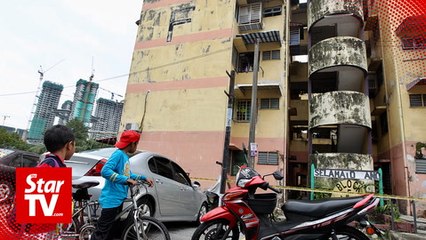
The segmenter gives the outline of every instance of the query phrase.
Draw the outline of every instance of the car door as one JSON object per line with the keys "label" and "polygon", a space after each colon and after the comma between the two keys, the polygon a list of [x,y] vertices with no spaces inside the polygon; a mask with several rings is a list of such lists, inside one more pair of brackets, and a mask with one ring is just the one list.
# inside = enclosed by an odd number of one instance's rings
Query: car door
{"label": "car door", "polygon": [[178,183],[173,179],[173,171],[171,163],[168,159],[161,157],[156,156],[148,160],[148,165],[153,175],[154,186],[156,190],[159,207],[159,210],[162,216],[174,216],[178,215],[180,211],[179,209],[181,206],[179,198],[180,198],[180,191]]}
{"label": "car door", "polygon": [[198,212],[200,206],[199,201],[197,197],[195,189],[192,187],[191,182],[185,171],[181,167],[175,163],[171,162],[173,169],[173,176],[175,181],[177,182],[180,193],[180,199],[179,197],[180,205],[180,210],[181,208],[180,214],[186,216],[195,216]]}

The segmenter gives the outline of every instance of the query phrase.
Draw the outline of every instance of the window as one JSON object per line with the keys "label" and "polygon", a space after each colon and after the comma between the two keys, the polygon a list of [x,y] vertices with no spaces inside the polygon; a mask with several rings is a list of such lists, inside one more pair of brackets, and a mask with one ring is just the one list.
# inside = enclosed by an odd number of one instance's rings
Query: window
{"label": "window", "polygon": [[300,28],[292,28],[290,31],[290,46],[295,46],[300,45]]}
{"label": "window", "polygon": [[239,100],[237,103],[237,109],[236,120],[239,121],[248,121],[250,120],[251,100]]}
{"label": "window", "polygon": [[278,153],[276,152],[259,152],[258,157],[258,164],[261,165],[278,165]]}
{"label": "window", "polygon": [[281,6],[274,6],[276,7],[266,8],[263,10],[263,16],[265,17],[269,17],[281,15],[282,10]]}
{"label": "window", "polygon": [[409,97],[410,103],[410,107],[426,107],[426,94],[410,94]]}
{"label": "window", "polygon": [[262,54],[262,59],[265,60],[279,60],[280,58],[280,50],[274,50],[270,51],[263,51]]}
{"label": "window", "polygon": [[411,50],[422,49],[426,49],[426,39],[422,37],[417,37],[419,38],[403,38],[401,39],[402,43],[402,49],[405,50]]}
{"label": "window", "polygon": [[380,117],[381,133],[382,136],[388,132],[388,125],[387,116],[387,112],[385,112],[381,114]]}
{"label": "window", "polygon": [[416,167],[416,173],[426,174],[426,159],[424,158],[420,159],[415,159]]}
{"label": "window", "polygon": [[245,53],[240,53],[238,59],[238,65],[237,72],[249,72],[253,71],[254,56],[254,52],[247,52]]}
{"label": "window", "polygon": [[279,98],[264,98],[266,99],[261,99],[260,109],[279,109]]}
{"label": "window", "polygon": [[174,180],[182,184],[190,186],[191,185],[189,180],[186,174],[181,167],[176,164],[172,162],[171,163],[174,169]]}
{"label": "window", "polygon": [[156,162],[157,171],[156,173],[162,176],[170,179],[174,179],[172,169],[170,163],[170,161],[166,159],[162,158],[155,158]]}
{"label": "window", "polygon": [[256,2],[258,3],[253,3],[248,5],[242,6],[239,7],[238,15],[238,23],[241,24],[246,24],[259,23],[261,22],[262,4],[261,2]]}

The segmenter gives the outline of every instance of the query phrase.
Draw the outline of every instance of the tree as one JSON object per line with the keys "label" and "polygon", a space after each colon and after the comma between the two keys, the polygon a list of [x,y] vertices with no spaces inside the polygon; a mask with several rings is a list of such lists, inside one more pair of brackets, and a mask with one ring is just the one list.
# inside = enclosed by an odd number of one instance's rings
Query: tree
{"label": "tree", "polygon": [[6,131],[5,129],[1,128],[0,131],[0,147],[5,148],[17,149],[22,150],[28,150],[30,146],[30,145],[24,142],[17,133],[11,133]]}
{"label": "tree", "polygon": [[65,125],[68,127],[72,130],[75,136],[76,142],[76,152],[93,149],[95,148],[110,147],[110,146],[105,144],[99,143],[94,140],[88,138],[88,132],[89,128],[85,126],[83,122],[77,119],[74,119],[70,121]]}
{"label": "tree", "polygon": [[88,138],[88,130],[89,128],[85,126],[83,122],[77,119],[72,119],[65,125],[68,127],[72,130],[75,136],[76,140],[76,144],[79,146],[86,143],[86,142]]}

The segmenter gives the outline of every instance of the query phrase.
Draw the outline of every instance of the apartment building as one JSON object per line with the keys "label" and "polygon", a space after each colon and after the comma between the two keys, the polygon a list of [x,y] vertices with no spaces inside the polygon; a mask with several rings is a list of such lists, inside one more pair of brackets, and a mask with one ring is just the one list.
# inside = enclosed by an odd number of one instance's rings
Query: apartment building
{"label": "apartment building", "polygon": [[[256,44],[258,40],[258,58],[255,142],[258,148],[253,167],[261,173],[267,173],[280,168],[286,173],[286,184],[292,186],[325,188],[343,193],[377,191],[373,184],[376,178],[364,179],[311,177],[311,169],[346,170],[374,173],[381,169],[385,193],[421,197],[425,195],[426,160],[414,158],[418,142],[426,142],[424,135],[426,125],[421,123],[425,112],[425,43],[424,13],[413,11],[397,14],[399,9],[407,8],[402,1],[347,0],[343,1],[325,0],[302,1],[256,0],[217,1],[183,0],[173,1],[161,0],[157,1],[145,1],[141,15],[121,122],[120,130],[135,128],[142,130],[141,148],[159,152],[179,162],[193,177],[214,178],[220,174],[220,169],[214,162],[222,160],[228,100],[224,90],[228,91],[230,78],[226,72],[235,71],[235,95],[232,112],[230,149],[231,163],[229,174],[234,175],[240,164],[247,164],[242,146],[248,147],[251,115],[251,98],[255,73]],[[308,197],[306,193],[292,191],[288,197]],[[409,211],[409,204],[401,202],[401,209]]]}
{"label": "apartment building", "polygon": [[48,81],[43,82],[43,83],[41,92],[39,96],[36,108],[33,119],[32,119],[27,140],[31,142],[38,142],[42,141],[45,130],[54,125],[55,116],[53,113],[58,107],[59,102],[63,87],[62,85]]}
{"label": "apartment building", "polygon": [[[147,149],[159,152],[175,160],[185,168],[191,176],[215,179],[221,172],[220,167],[214,162],[222,161],[227,113],[228,98],[224,91],[229,92],[230,79],[227,73],[235,69],[235,94],[231,125],[231,137],[229,146],[231,158],[230,174],[235,175],[238,166],[246,163],[243,152],[243,145],[248,146],[255,41],[259,38],[259,66],[257,90],[258,110],[255,141],[258,147],[258,152],[255,162],[255,168],[264,173],[283,168],[283,157],[286,151],[287,79],[287,49],[285,23],[287,18],[285,2],[281,0],[267,1],[221,1],[182,0],[178,1],[145,1],[143,7],[131,66],[120,129],[136,127],[143,131],[139,148]],[[215,182],[206,182],[205,187]]]}
{"label": "apartment building", "polygon": [[99,98],[96,102],[96,108],[94,118],[95,116],[95,121],[91,129],[92,134],[94,139],[110,137],[116,137],[118,132],[123,108],[123,102],[116,101],[103,98]]}
{"label": "apartment building", "polygon": [[[426,125],[424,121],[426,114],[425,96],[426,92],[426,7],[424,1],[394,1],[384,5],[379,2],[369,1],[369,14],[366,27],[370,27],[371,59],[379,63],[380,76],[376,76],[375,86],[376,94],[371,100],[372,112],[375,113],[377,129],[375,136],[375,162],[382,167],[387,165],[391,192],[396,195],[420,198],[426,197],[426,158],[422,155],[426,154],[425,149],[420,146],[426,142]],[[407,201],[400,201],[400,209],[411,213],[414,206]],[[423,214],[426,207],[426,203],[417,201],[416,209],[418,214]]]}
{"label": "apartment building", "polygon": [[76,84],[76,90],[74,94],[73,104],[70,115],[70,119],[77,119],[83,122],[86,126],[90,126],[92,114],[94,107],[94,105],[99,84],[87,80],[79,79]]}

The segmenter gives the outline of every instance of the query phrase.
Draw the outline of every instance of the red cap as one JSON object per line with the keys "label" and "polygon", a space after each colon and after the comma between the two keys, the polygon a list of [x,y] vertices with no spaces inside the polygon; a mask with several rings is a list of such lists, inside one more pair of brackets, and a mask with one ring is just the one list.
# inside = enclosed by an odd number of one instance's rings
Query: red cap
{"label": "red cap", "polygon": [[122,149],[126,147],[131,143],[136,142],[138,142],[140,138],[140,134],[137,132],[133,130],[126,130],[121,134],[120,139],[115,145],[117,148]]}

